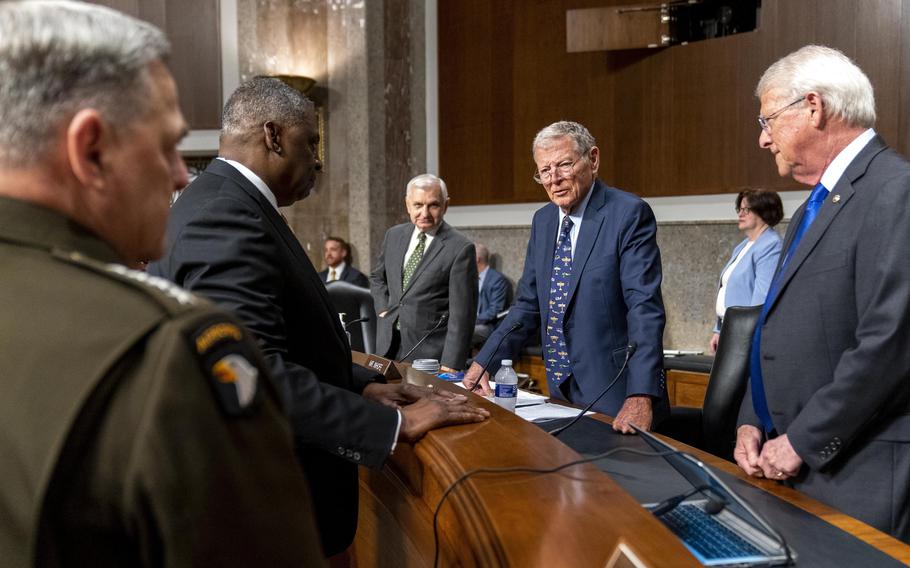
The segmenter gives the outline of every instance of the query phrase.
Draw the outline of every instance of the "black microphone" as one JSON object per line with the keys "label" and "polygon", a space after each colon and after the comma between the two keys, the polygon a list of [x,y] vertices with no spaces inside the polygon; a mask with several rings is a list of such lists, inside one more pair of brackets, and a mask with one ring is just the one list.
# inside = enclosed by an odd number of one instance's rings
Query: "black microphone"
{"label": "black microphone", "polygon": [[354,324],[359,323],[366,322],[370,321],[370,317],[366,316],[345,323],[344,326],[345,331],[346,331]]}
{"label": "black microphone", "polygon": [[437,322],[430,331],[427,332],[405,355],[396,361],[396,363],[400,363],[409,357],[428,337],[437,331],[440,327],[446,323],[449,317],[449,312],[446,311],[442,314]]}
{"label": "black microphone", "polygon": [[710,515],[715,515],[724,509],[726,505],[725,500],[715,498],[711,493],[711,487],[707,485],[700,485],[683,494],[672,497],[661,502],[649,510],[657,517],[665,515],[674,509],[686,499],[697,493],[701,492],[707,497],[707,501],[704,506],[704,511]]}
{"label": "black microphone", "polygon": [[474,392],[480,383],[483,376],[488,370],[495,358],[495,354],[497,353],[505,339],[512,333],[517,330],[522,328],[523,324],[521,322],[517,322],[511,326],[501,338],[495,349],[493,350],[493,354],[486,364],[483,368],[479,378],[469,390],[469,392]]}
{"label": "black microphone", "polygon": [[623,364],[617,374],[604,390],[596,397],[571,421],[567,424],[548,432],[555,437],[577,422],[614,386],[626,368],[631,357],[637,349],[637,343],[633,341],[628,344],[626,351],[626,355]]}

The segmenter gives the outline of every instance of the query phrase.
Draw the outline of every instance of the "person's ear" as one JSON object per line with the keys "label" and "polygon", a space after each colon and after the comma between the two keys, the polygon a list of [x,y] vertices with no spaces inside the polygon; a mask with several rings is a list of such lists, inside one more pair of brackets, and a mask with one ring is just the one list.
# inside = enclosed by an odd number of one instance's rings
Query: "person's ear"
{"label": "person's ear", "polygon": [[280,135],[278,126],[273,121],[268,121],[263,124],[264,142],[269,151],[281,156],[283,150],[280,144]]}
{"label": "person's ear", "polygon": [[82,109],[74,115],[67,126],[65,134],[65,142],[66,154],[71,171],[83,186],[91,188],[99,188],[103,185],[105,174],[105,153],[110,151],[113,143],[111,129],[96,109]]}
{"label": "person's ear", "polygon": [[593,173],[596,178],[599,167],[599,150],[597,146],[592,146],[589,155]]}
{"label": "person's ear", "polygon": [[806,94],[806,103],[810,112],[809,119],[812,126],[816,128],[820,128],[824,127],[826,120],[824,109],[825,105],[824,100],[820,94],[814,91]]}

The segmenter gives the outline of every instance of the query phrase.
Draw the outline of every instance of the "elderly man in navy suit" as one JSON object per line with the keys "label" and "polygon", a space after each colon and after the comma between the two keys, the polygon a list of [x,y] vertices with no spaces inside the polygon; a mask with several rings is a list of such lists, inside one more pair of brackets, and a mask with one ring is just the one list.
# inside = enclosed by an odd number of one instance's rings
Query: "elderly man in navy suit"
{"label": "elderly man in navy suit", "polygon": [[742,406],[734,457],[743,470],[752,475],[784,481],[801,491],[910,543],[910,357],[907,350],[910,331],[910,263],[906,247],[910,239],[910,163],[886,146],[874,130],[875,104],[872,85],[862,70],[839,51],[820,46],[807,46],[775,62],[764,74],[755,90],[761,104],[759,145],[773,154],[779,173],[814,188],[807,202],[796,211],[789,225],[780,262],[753,339],[749,391]]}
{"label": "elderly man in navy suit", "polygon": [[477,315],[472,341],[473,345],[482,345],[489,337],[496,324],[497,315],[505,309],[509,293],[509,282],[500,272],[492,268],[489,263],[490,257],[489,249],[483,243],[475,243],[479,293]]}
{"label": "elderly man in navy suit", "polygon": [[[544,187],[551,202],[534,214],[524,269],[515,301],[506,317],[486,343],[465,376],[468,387],[481,380],[485,392],[490,392],[486,375],[481,377],[483,365],[492,360],[515,357],[523,344],[539,327],[550,395],[578,404],[589,404],[604,392],[628,356],[628,367],[593,408],[614,416],[613,429],[631,434],[631,423],[646,430],[669,413],[663,367],[662,336],[666,321],[660,288],[662,275],[660,256],[656,241],[656,221],[650,208],[641,198],[608,186],[597,178],[600,153],[590,132],[581,124],[563,121],[552,124],[538,133],[531,148],[537,168],[533,179]],[[502,336],[519,323],[523,324],[496,350]]]}

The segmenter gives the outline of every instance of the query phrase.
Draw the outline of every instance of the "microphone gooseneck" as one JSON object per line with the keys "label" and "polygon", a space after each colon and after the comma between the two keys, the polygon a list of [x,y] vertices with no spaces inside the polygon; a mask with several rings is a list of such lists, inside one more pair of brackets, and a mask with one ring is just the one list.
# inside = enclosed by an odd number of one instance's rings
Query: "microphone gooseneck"
{"label": "microphone gooseneck", "polygon": [[493,351],[493,354],[486,364],[483,368],[481,373],[477,380],[468,391],[470,392],[474,392],[480,383],[483,376],[488,370],[495,358],[495,354],[497,353],[505,339],[512,333],[517,330],[522,328],[523,324],[521,322],[517,322],[512,325],[500,339],[496,347]]}
{"label": "microphone gooseneck", "polygon": [[623,364],[617,374],[604,390],[599,394],[571,421],[567,424],[548,432],[555,437],[573,425],[585,415],[616,383],[622,375],[627,366],[629,361],[634,353],[637,349],[637,342],[631,341],[626,348],[626,355]]}
{"label": "microphone gooseneck", "polygon": [[435,325],[403,356],[394,362],[399,363],[407,359],[428,337],[437,331],[440,327],[446,323],[449,317],[449,312],[446,311],[442,313]]}
{"label": "microphone gooseneck", "polygon": [[352,325],[359,323],[366,322],[370,321],[370,317],[366,316],[344,323],[344,327],[345,331],[349,330]]}
{"label": "microphone gooseneck", "polygon": [[686,499],[697,493],[703,493],[707,498],[704,508],[705,512],[711,515],[715,515],[724,509],[726,504],[723,500],[719,500],[711,494],[711,487],[708,485],[700,485],[687,492],[667,499],[661,502],[651,509],[652,514],[658,517],[665,515],[677,507]]}

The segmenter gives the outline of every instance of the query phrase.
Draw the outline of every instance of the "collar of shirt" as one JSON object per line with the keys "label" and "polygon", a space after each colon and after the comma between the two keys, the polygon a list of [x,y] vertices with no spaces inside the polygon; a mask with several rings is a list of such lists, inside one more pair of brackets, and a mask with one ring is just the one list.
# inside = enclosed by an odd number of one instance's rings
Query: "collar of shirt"
{"label": "collar of shirt", "polygon": [[259,190],[269,203],[278,211],[278,206],[276,197],[262,179],[251,170],[241,163],[236,161],[224,158],[219,156],[218,159],[231,165],[236,169]]}
{"label": "collar of shirt", "polygon": [[487,273],[489,269],[488,265],[484,270],[479,273],[479,279],[478,290],[482,290],[484,280]]}
{"label": "collar of shirt", "polygon": [[346,267],[346,261],[342,261],[334,268],[330,266],[326,267],[328,271],[335,270],[336,278],[340,278],[341,275]]}
{"label": "collar of shirt", "polygon": [[829,192],[832,190],[839,181],[846,169],[867,144],[877,135],[874,129],[870,128],[858,136],[839,153],[826,169],[821,178],[821,182]]}
{"label": "collar of shirt", "polygon": [[[580,228],[587,205],[591,197],[596,180],[592,184],[582,202],[575,207],[568,215],[573,223],[570,233],[571,244],[573,257],[574,257],[575,250]],[[559,229],[562,225],[563,221],[567,214],[563,212],[562,208],[557,207],[558,215],[558,219],[556,239],[558,243],[559,235]]]}
{"label": "collar of shirt", "polygon": [[[418,243],[418,237],[420,233],[419,229],[415,225],[412,233],[408,248],[404,257],[404,266],[415,249]],[[426,232],[426,239],[424,253],[429,249],[431,243],[439,229],[439,225],[433,229]]]}

